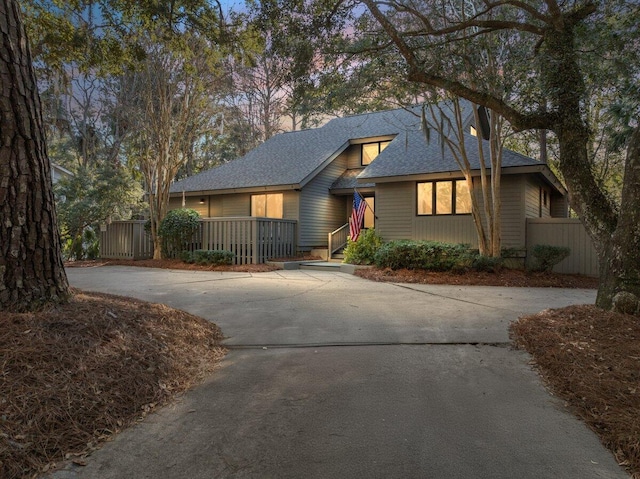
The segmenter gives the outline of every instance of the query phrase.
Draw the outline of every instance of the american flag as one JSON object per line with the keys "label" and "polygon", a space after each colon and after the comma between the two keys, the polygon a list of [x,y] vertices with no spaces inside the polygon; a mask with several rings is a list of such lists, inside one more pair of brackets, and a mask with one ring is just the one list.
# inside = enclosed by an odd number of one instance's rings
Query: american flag
{"label": "american flag", "polygon": [[354,195],[352,213],[349,221],[350,233],[350,237],[352,241],[357,241],[360,234],[363,223],[365,211],[367,206],[365,201],[360,194],[356,191]]}

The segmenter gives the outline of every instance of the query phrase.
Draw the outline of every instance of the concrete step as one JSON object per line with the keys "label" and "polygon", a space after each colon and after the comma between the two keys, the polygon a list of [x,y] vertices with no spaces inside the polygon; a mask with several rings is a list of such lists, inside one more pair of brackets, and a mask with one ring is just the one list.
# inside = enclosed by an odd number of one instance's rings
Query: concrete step
{"label": "concrete step", "polygon": [[304,270],[308,270],[329,271],[334,271],[339,272],[342,262],[332,261],[330,262],[316,262],[300,263],[299,269]]}

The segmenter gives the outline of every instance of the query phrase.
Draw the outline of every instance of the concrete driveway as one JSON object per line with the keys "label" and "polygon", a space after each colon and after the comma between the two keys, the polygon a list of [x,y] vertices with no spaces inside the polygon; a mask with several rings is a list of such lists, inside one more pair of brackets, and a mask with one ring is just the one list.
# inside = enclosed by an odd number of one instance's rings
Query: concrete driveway
{"label": "concrete driveway", "polygon": [[310,271],[281,271],[260,274],[191,272],[119,267],[68,269],[71,285],[84,289],[126,295],[178,307],[216,322],[226,335],[230,351],[217,374],[173,405],[158,412],[95,452],[84,467],[72,466],[51,476],[57,478],[215,478],[219,477],[328,478],[356,477],[377,478],[607,478],[628,477],[584,425],[565,412],[561,403],[548,394],[528,365],[528,355],[508,348],[507,326],[520,315],[547,308],[595,301],[595,291],[575,290],[409,285],[375,283],[342,273]]}

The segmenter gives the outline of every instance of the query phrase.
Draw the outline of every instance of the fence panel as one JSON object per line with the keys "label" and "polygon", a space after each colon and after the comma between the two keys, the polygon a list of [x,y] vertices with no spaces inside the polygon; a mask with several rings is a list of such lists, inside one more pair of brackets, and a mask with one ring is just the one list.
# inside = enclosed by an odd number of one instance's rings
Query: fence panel
{"label": "fence panel", "polygon": [[[265,218],[245,217],[235,217],[231,218],[207,218],[201,219],[200,225],[190,249],[225,250],[234,252],[236,264],[254,264],[263,263],[271,258],[293,256],[296,252],[296,221]],[[119,259],[144,259],[153,257],[153,244],[144,230],[144,221],[117,221],[107,225],[107,231],[102,231],[100,249],[102,258]]]}
{"label": "fence panel", "polygon": [[598,258],[590,238],[580,220],[571,218],[529,218],[526,225],[527,247],[527,255],[530,256],[532,248],[537,244],[545,244],[555,246],[565,246],[570,248],[571,252],[569,257],[565,259],[554,268],[555,272],[567,274],[581,274],[593,276],[598,276]]}
{"label": "fence panel", "polygon": [[144,259],[153,257],[153,245],[149,237],[144,230],[145,221],[140,221],[132,220],[130,221],[117,221],[107,225],[107,231],[101,231],[100,240],[100,257],[110,259]]}

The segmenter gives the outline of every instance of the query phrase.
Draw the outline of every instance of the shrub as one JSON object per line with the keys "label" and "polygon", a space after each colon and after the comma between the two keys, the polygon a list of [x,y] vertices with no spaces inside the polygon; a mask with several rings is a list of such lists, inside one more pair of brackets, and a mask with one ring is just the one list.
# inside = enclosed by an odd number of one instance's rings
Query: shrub
{"label": "shrub", "polygon": [[234,256],[232,252],[224,250],[197,250],[193,251],[182,251],[180,254],[180,259],[184,262],[192,264],[207,265],[229,265],[233,264]]}
{"label": "shrub", "polygon": [[570,255],[570,248],[566,247],[546,245],[536,245],[531,249],[532,260],[529,265],[529,269],[533,271],[539,271],[548,272],[552,271],[553,267]]}
{"label": "shrub", "polygon": [[459,268],[464,268],[468,261],[468,245],[453,244],[431,241],[420,241],[398,240],[386,243],[379,249],[375,256],[375,264],[380,268],[388,267],[394,269],[423,269],[433,271],[446,271]]}
{"label": "shrub", "polygon": [[471,266],[474,270],[482,272],[489,272],[494,273],[498,271],[502,268],[504,260],[500,257],[493,257],[485,256],[478,254],[476,254],[472,257]]}
{"label": "shrub", "polygon": [[198,230],[200,217],[198,212],[192,209],[183,209],[170,210],[160,224],[158,232],[162,242],[162,253],[164,257],[173,258],[177,257],[181,252],[188,249],[193,241],[195,234]]}
{"label": "shrub", "polygon": [[382,239],[375,231],[375,229],[372,228],[364,230],[355,243],[349,239],[347,241],[347,245],[344,251],[344,262],[346,263],[362,265],[369,265],[374,263],[376,253],[382,245]]}

